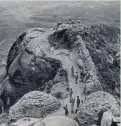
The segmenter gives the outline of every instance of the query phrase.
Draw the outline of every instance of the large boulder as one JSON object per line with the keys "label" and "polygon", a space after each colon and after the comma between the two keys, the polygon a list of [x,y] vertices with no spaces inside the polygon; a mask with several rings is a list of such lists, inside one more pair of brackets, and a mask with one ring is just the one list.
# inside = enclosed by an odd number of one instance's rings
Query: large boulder
{"label": "large boulder", "polygon": [[97,112],[100,108],[100,107],[106,103],[109,103],[111,105],[111,109],[113,113],[114,116],[120,116],[119,106],[114,96],[106,92],[102,91],[98,91],[96,92],[91,94],[87,96],[85,101],[82,104],[78,111],[77,118],[78,119],[80,124],[84,126],[89,126],[96,123],[98,115]]}
{"label": "large boulder", "polygon": [[[25,117],[20,119],[19,119],[15,122],[12,123],[11,126],[32,126],[38,122],[39,122],[43,119],[41,118],[31,118]],[[2,125],[5,126],[9,126],[7,125]],[[42,126],[42,125],[41,124],[41,126]]]}
{"label": "large boulder", "polygon": [[54,79],[55,76],[58,70],[58,69],[62,67],[61,61],[51,57],[50,52],[51,54],[51,48],[49,45],[48,40],[48,36],[54,31],[52,30],[46,30],[39,28],[36,28],[25,31],[19,38],[18,38],[12,46],[10,50],[8,56],[6,69],[8,77],[9,75],[9,80],[12,86],[13,88],[14,86],[14,91],[16,94],[16,99],[22,96],[31,90],[34,90],[41,87],[44,87],[44,84],[50,80]]}
{"label": "large boulder", "polygon": [[[49,116],[43,119],[44,118],[30,118],[32,117],[28,118],[27,117],[19,119],[15,122],[10,125],[13,126],[46,126],[44,125],[49,126],[79,126],[75,120],[73,120],[70,118],[64,116],[58,115],[54,115],[56,116]],[[4,125],[0,125],[3,126],[7,126],[7,124],[2,124]]]}
{"label": "large boulder", "polygon": [[57,116],[52,116],[48,117],[37,123],[36,122],[34,126],[46,126],[44,125],[49,126],[79,126],[76,121],[75,121],[70,118],[64,116],[56,115]]}
{"label": "large boulder", "polygon": [[[7,113],[4,113],[0,114],[0,126],[4,126],[5,125],[1,125],[8,122],[9,118],[8,119],[8,114]],[[5,126],[7,126],[6,124]]]}
{"label": "large boulder", "polygon": [[64,99],[68,97],[69,92],[68,91],[68,87],[69,87],[67,83],[64,83],[60,82],[56,84],[51,88],[51,94],[58,99]]}
{"label": "large boulder", "polygon": [[30,92],[26,94],[14,105],[10,108],[9,113],[10,119],[16,119],[21,118],[26,116],[30,117],[34,117],[39,118],[44,116],[41,114],[45,113],[46,115],[49,114],[53,113],[53,112],[58,110],[60,107],[60,103],[57,99],[52,96],[39,91],[33,91],[31,92]]}

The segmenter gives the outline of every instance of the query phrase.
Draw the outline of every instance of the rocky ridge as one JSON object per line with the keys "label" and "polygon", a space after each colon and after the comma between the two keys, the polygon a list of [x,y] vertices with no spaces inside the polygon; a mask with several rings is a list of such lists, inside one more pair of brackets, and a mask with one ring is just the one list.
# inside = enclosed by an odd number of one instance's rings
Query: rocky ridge
{"label": "rocky ridge", "polygon": [[[69,21],[58,24],[56,29],[43,29],[37,28],[28,30],[23,33],[17,40],[13,45],[10,50],[8,57],[6,71],[6,75],[9,76],[9,81],[12,88],[13,89],[11,94],[15,94],[15,101],[22,96],[28,92],[32,90],[39,90],[44,91],[48,93],[47,89],[49,86],[49,90],[55,97],[59,93],[59,89],[57,87],[67,88],[67,85],[62,86],[63,79],[57,76],[61,68],[62,70],[64,65],[61,57],[60,60],[57,56],[58,51],[69,57],[70,59],[69,61],[73,60],[73,57],[71,60],[71,54],[73,51],[75,55],[74,58],[74,66],[76,62],[78,71],[80,71],[80,68],[83,67],[83,69],[91,74],[92,76],[85,84],[85,90],[84,94],[86,98],[84,102],[81,106],[78,111],[77,118],[80,124],[87,125],[91,125],[95,123],[97,114],[95,110],[97,110],[102,104],[107,102],[111,104],[114,110],[112,110],[115,114],[119,116],[119,106],[117,102],[118,101],[119,102],[120,93],[119,89],[120,85],[119,73],[120,69],[119,58],[119,29],[105,25],[99,24],[88,26],[82,25],[81,22],[71,20]],[[65,99],[69,92],[65,91],[60,93],[64,95],[62,99]],[[4,92],[9,92],[6,87]],[[24,118],[24,112],[20,113]],[[13,107],[20,102],[20,99]],[[115,100],[114,96],[117,98],[117,101]],[[4,99],[4,94],[1,98]],[[53,106],[53,102],[52,104],[51,108]]]}
{"label": "rocky ridge", "polygon": [[[70,40],[70,44],[72,49],[76,44],[76,47],[78,47],[78,52],[80,58],[82,57],[81,61],[81,65],[83,66],[86,71],[91,72],[92,76],[95,76],[91,79],[94,81],[94,84],[99,84],[100,82],[99,91],[100,89],[100,88],[107,92],[112,93],[115,95],[116,95],[114,90],[116,86],[119,90],[120,83],[119,79],[120,71],[119,73],[120,69],[119,59],[117,55],[119,54],[120,41],[119,38],[119,29],[114,27],[109,26],[102,24],[98,24],[87,26],[86,26],[80,23],[82,22],[77,21],[75,24],[76,24],[76,28],[72,26],[74,21],[73,19],[72,21],[64,22],[58,25],[58,29],[61,29],[64,33],[60,32],[63,34],[60,38],[58,37],[54,37],[56,38],[54,42],[52,43],[57,42],[55,41],[59,39],[62,41],[59,43],[63,44],[65,41],[65,43]],[[77,38],[78,34],[80,37],[80,41],[81,42],[77,41]],[[71,36],[69,40],[69,36],[70,35]],[[67,40],[64,38],[68,38],[68,39]],[[70,25],[70,27],[67,26]],[[72,36],[73,38],[73,39],[71,38]],[[64,28],[63,26],[64,24]]]}

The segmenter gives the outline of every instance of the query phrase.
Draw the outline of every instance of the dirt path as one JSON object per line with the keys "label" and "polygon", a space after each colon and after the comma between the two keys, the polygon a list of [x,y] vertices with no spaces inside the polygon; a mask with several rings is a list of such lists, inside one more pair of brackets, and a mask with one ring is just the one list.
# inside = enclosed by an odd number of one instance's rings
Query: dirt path
{"label": "dirt path", "polygon": [[[75,78],[72,78],[71,75],[71,67],[74,66],[74,71],[80,73],[80,71],[76,63],[75,62],[77,58],[77,54],[74,52],[69,52],[66,50],[55,50],[54,53],[53,58],[55,58],[61,60],[62,64],[63,64],[63,68],[67,69],[68,71],[69,77],[68,75],[69,81],[69,88],[72,88],[73,92],[73,97],[75,97],[75,101],[74,110],[76,110],[77,103],[76,105],[77,96],[81,97],[80,98],[80,100],[83,100],[84,99],[84,95],[82,95],[83,90],[84,86],[84,84],[78,81],[78,84],[75,83]],[[69,101],[69,97],[67,97],[67,98],[61,101],[62,107],[66,105],[68,105],[69,113],[69,117],[71,117],[74,115],[70,113],[71,111],[71,103]],[[61,107],[60,111],[59,111],[55,114],[59,114],[64,115],[64,109],[62,108]]]}

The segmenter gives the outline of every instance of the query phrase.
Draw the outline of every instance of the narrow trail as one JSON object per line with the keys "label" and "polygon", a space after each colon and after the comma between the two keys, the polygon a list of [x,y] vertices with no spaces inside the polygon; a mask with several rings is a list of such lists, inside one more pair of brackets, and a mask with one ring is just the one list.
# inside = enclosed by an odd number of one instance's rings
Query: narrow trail
{"label": "narrow trail", "polygon": [[[77,56],[78,56],[76,52],[77,51],[69,52],[66,50],[55,50],[53,56],[51,57],[58,59],[62,62],[63,66],[63,68],[64,68],[68,70],[68,73],[69,77],[68,75],[69,83],[69,88],[72,88],[73,92],[73,95],[72,95],[75,99],[74,112],[76,109],[77,103],[76,105],[77,96],[81,97],[80,98],[80,100],[84,100],[85,97],[82,94],[84,88],[84,84],[83,83],[78,81],[78,85],[77,83],[76,85],[75,78],[72,78],[71,75],[71,67],[74,66],[74,71],[79,73],[78,74],[79,76],[80,71],[76,63]],[[75,114],[71,114],[71,103],[69,101],[69,95],[67,98],[60,101],[62,106],[62,107],[59,111],[54,114],[57,114],[64,115],[64,111],[63,107],[66,105],[68,106],[69,112],[69,117],[71,117]],[[80,76],[79,77],[80,79]]]}

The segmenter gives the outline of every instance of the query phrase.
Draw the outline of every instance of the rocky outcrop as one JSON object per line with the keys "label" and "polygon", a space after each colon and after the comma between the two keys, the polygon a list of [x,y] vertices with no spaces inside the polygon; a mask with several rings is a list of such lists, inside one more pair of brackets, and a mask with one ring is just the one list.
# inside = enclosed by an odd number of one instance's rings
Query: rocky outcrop
{"label": "rocky outcrop", "polygon": [[[87,84],[87,88],[90,89],[87,94],[90,94],[94,88],[94,84],[97,85],[101,84],[101,90],[104,90],[115,95],[116,93],[115,87],[120,88],[120,62],[119,58],[120,36],[120,30],[117,28],[102,24],[98,24],[87,26],[83,25],[82,26],[80,21],[69,20],[69,21],[57,24],[57,31],[50,36],[49,39],[49,43],[56,48],[65,48],[71,50],[73,50],[75,47],[79,47],[78,52],[79,50],[79,55],[78,64],[83,65],[83,66],[85,70],[90,72],[93,76],[89,83]],[[77,37],[78,35],[81,36],[80,45],[78,44]],[[98,87],[97,87],[95,91],[100,90],[100,86]],[[79,62],[80,59],[84,61]]]}
{"label": "rocky outcrop", "polygon": [[42,87],[43,90],[44,88],[44,84],[48,82],[50,80],[54,79],[55,76],[59,68],[60,69],[62,66],[61,61],[51,57],[50,52],[51,54],[51,47],[49,46],[48,39],[48,35],[52,33],[54,31],[52,30],[48,31],[40,28],[33,28],[35,29],[30,29],[24,32],[15,42],[12,46],[9,52],[7,62],[6,71],[6,75],[9,76],[9,80],[11,84],[12,88],[13,86],[14,88],[13,94],[14,92],[16,94],[14,98],[11,96],[14,100],[13,103],[14,103],[16,99],[22,96],[31,90],[34,90]]}
{"label": "rocky outcrop", "polygon": [[120,68],[117,58],[116,60],[116,55],[119,51],[120,43],[119,33],[119,29],[114,27],[109,26],[102,24],[96,24],[84,29],[83,31],[79,33],[83,40],[91,58],[92,58],[92,62],[93,62],[96,69],[97,75],[102,86],[103,90],[104,90],[113,94],[115,93],[114,88],[117,86],[119,89],[120,81]]}
{"label": "rocky outcrop", "polygon": [[46,126],[44,125],[49,126],[79,126],[76,121],[75,121],[70,118],[63,116],[58,115],[54,116],[51,116],[46,118],[39,122],[33,125],[36,126]]}
{"label": "rocky outcrop", "polygon": [[117,117],[115,116],[120,116],[119,106],[114,96],[106,92],[102,91],[98,91],[96,92],[95,92],[87,96],[85,101],[82,104],[78,111],[77,117],[81,125],[88,126],[93,125],[91,124],[95,124],[98,122],[96,122],[98,118],[97,119],[98,115],[97,112],[100,108],[100,107],[106,103],[107,103],[111,105],[111,109],[113,113],[114,116]]}
{"label": "rocky outcrop", "polygon": [[68,49],[68,50],[73,48],[73,44],[76,40],[76,36],[77,36],[76,32],[74,32],[70,29],[61,29],[63,30],[56,31],[48,37],[48,40],[50,41],[48,41],[50,44],[52,46],[56,49]]}
{"label": "rocky outcrop", "polygon": [[58,110],[60,108],[60,104],[58,100],[52,96],[39,91],[33,91],[31,92],[26,94],[14,105],[10,108],[9,113],[10,119],[16,119],[21,118],[26,116],[30,117],[34,117],[38,118],[43,117],[44,112],[46,115],[49,114],[53,113],[53,112]]}
{"label": "rocky outcrop", "polygon": [[55,84],[51,89],[51,94],[58,99],[63,99],[67,98],[69,93],[68,90],[69,87],[67,83],[62,82]]}
{"label": "rocky outcrop", "polygon": [[78,31],[83,30],[86,26],[87,28],[87,26],[83,24],[80,20],[73,20],[71,19],[64,22],[61,22],[57,23],[56,31],[57,30],[70,29],[72,29],[74,31]]}
{"label": "rocky outcrop", "polygon": [[[58,23],[56,30],[52,29],[46,29],[36,28],[25,31],[15,42],[11,48],[8,55],[6,70],[6,75],[9,76],[10,87],[12,87],[11,94],[16,94],[11,97],[16,100],[28,92],[32,90],[40,89],[41,91],[47,88],[49,89],[49,93],[51,92],[49,88],[53,86],[56,83],[60,82],[62,78],[57,74],[62,67],[61,61],[57,59],[57,55],[52,56],[54,51],[57,53],[55,50],[61,49],[64,50],[60,53],[65,53],[65,55],[69,55],[70,52],[76,50],[78,56],[77,63],[79,67],[83,66],[85,71],[89,72],[92,76],[86,84],[85,89],[86,87],[85,93],[90,94],[98,90],[103,90],[118,96],[120,98],[119,90],[120,84],[120,79],[119,74],[120,76],[119,53],[119,29],[107,25],[99,24],[88,26],[83,25],[80,21],[72,20],[62,23]],[[50,87],[47,85],[51,85]],[[65,51],[66,48],[66,53]]]}

